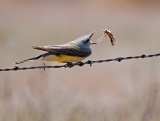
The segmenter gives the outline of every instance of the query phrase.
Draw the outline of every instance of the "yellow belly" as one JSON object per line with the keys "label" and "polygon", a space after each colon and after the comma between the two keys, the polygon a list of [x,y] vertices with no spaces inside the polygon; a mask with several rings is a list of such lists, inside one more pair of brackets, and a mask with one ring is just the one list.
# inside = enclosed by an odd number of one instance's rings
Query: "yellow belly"
{"label": "yellow belly", "polygon": [[79,62],[85,59],[87,57],[79,57],[73,56],[61,55],[57,56],[55,55],[48,55],[48,56],[41,58],[41,60],[50,61],[56,61],[60,63],[69,62]]}

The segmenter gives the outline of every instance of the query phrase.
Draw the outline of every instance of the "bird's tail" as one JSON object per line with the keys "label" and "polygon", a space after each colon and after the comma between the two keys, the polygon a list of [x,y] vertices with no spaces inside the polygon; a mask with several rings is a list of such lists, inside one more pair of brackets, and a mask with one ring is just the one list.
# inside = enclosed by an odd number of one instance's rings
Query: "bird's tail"
{"label": "bird's tail", "polygon": [[39,60],[43,55],[42,53],[42,55],[35,57],[24,60],[23,60],[19,62],[14,63],[16,64],[20,64],[28,61]]}

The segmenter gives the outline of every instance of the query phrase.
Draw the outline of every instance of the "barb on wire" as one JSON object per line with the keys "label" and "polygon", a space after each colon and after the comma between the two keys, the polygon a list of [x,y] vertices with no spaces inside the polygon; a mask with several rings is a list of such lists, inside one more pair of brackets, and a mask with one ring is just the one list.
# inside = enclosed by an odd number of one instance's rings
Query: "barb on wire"
{"label": "barb on wire", "polygon": [[89,60],[85,62],[71,63],[63,65],[51,66],[47,66],[44,64],[43,66],[39,66],[25,67],[21,67],[15,66],[14,68],[10,68],[0,69],[0,71],[15,71],[22,70],[37,69],[44,69],[44,72],[46,68],[71,68],[75,66],[80,66],[80,67],[85,65],[89,65],[91,66],[92,64],[99,63],[108,62],[115,61],[120,62],[124,60],[136,59],[140,59],[141,57],[141,59],[146,58],[156,57],[160,56],[160,53],[156,54],[152,54],[148,55],[143,54],[139,56],[135,56],[121,57],[116,58],[112,59],[97,60],[93,61],[95,60]]}

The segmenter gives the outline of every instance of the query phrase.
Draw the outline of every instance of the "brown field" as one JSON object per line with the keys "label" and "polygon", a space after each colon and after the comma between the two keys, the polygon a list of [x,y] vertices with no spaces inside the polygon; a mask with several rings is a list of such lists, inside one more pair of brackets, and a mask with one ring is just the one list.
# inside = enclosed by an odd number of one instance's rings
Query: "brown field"
{"label": "brown field", "polygon": [[[11,72],[0,72],[0,121],[156,121],[160,120],[160,57],[153,58],[123,61],[119,63],[115,62],[97,64],[93,64],[91,67],[87,65],[83,67],[76,67],[69,69],[62,69],[31,70]],[[156,0],[135,0],[137,1],[129,0],[116,1],[94,0],[83,1],[65,0],[56,1],[46,0],[28,0],[0,0],[0,7],[0,68],[10,68],[15,66],[15,62],[41,54],[43,52],[34,50],[29,46],[34,45],[41,45],[62,44],[75,39],[82,35],[88,34],[93,31],[96,31],[92,41],[96,41],[102,34],[101,29],[109,26],[113,33],[120,43],[113,47],[110,44],[109,39],[106,39],[97,45],[92,46],[93,54],[86,59],[95,60],[113,58],[123,56],[131,56],[145,54],[150,54],[159,53],[160,47],[160,1]],[[19,65],[19,67],[28,66],[34,66],[43,65],[43,61],[33,61]],[[53,62],[45,62],[46,65],[59,65],[59,63]]]}

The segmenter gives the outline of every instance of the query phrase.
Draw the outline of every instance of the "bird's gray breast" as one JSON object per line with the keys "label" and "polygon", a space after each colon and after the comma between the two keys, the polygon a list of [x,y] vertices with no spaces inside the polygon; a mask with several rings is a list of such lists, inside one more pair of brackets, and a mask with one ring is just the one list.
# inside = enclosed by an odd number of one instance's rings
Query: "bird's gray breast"
{"label": "bird's gray breast", "polygon": [[88,46],[79,46],[78,53],[79,56],[84,57],[88,56],[92,54],[92,51],[90,47]]}

